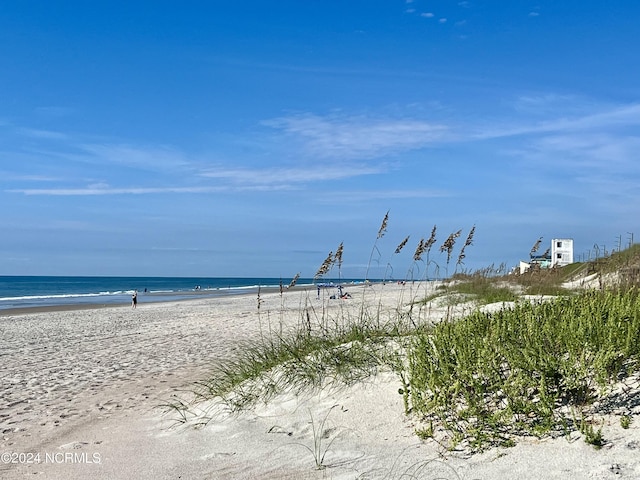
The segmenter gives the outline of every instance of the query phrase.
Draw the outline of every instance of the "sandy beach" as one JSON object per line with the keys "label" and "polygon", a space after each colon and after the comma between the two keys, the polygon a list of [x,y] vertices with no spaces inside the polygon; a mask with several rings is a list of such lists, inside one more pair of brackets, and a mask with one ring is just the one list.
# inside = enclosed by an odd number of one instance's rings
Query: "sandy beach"
{"label": "sandy beach", "polygon": [[[616,416],[603,421],[604,447],[598,450],[585,443],[578,434],[552,439],[521,439],[513,448],[493,448],[481,454],[447,450],[433,441],[422,441],[414,434],[415,420],[405,415],[397,376],[387,372],[351,387],[335,388],[299,395],[288,393],[237,416],[215,415],[200,429],[193,422],[182,424],[162,405],[188,397],[196,382],[205,379],[215,361],[233,356],[246,341],[258,341],[266,325],[283,330],[299,323],[303,305],[347,316],[362,303],[376,306],[383,315],[389,315],[415,293],[395,284],[350,287],[351,300],[316,299],[316,290],[262,294],[259,318],[257,297],[248,295],[155,304],[56,311],[27,311],[0,316],[2,377],[0,408],[0,478],[13,479],[37,476],[49,479],[105,478],[110,479],[321,479],[393,478],[448,479],[577,479],[640,478],[640,394],[632,394],[634,419],[629,429],[622,429]],[[435,321],[443,317],[446,309],[434,307],[425,312]],[[318,456],[322,457],[323,469],[315,467]],[[321,436],[313,433],[324,420]]]}

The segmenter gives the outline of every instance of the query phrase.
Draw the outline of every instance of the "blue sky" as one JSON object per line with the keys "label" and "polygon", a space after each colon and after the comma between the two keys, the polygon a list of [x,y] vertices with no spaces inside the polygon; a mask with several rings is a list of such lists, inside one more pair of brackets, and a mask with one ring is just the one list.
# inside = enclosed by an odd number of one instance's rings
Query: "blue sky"
{"label": "blue sky", "polygon": [[[222,276],[312,276],[330,251],[344,241],[342,276],[364,277],[381,220],[389,210],[388,232],[377,242],[369,277],[389,271],[396,278],[405,277],[418,241],[437,226],[437,240],[430,259],[446,269],[446,257],[436,251],[449,234],[462,228],[454,258],[473,224],[477,231],[462,268],[473,269],[504,262],[510,267],[526,257],[537,238],[574,238],[576,256],[629,243],[632,232],[640,239],[640,51],[637,34],[640,2],[547,1],[480,1],[372,0],[338,1],[57,1],[7,0],[0,7],[0,274]],[[408,234],[410,242],[399,255],[392,252]]]}

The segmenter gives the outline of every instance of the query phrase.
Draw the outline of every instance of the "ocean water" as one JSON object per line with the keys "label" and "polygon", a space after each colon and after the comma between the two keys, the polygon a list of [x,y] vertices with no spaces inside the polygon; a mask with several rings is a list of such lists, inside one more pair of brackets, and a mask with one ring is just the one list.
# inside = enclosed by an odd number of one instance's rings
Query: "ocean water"
{"label": "ocean water", "polygon": [[[105,277],[95,276],[89,277],[67,276],[0,276],[0,309],[39,307],[65,305],[114,304],[130,304],[132,292],[138,291],[138,303],[179,300],[206,296],[211,297],[226,295],[256,293],[260,289],[278,291],[281,281],[286,288],[292,279],[219,277],[208,278],[194,277]],[[300,278],[295,286],[309,286],[313,284],[313,279]],[[341,284],[364,282],[357,279],[340,279]],[[338,280],[323,280],[324,284],[338,283]]]}

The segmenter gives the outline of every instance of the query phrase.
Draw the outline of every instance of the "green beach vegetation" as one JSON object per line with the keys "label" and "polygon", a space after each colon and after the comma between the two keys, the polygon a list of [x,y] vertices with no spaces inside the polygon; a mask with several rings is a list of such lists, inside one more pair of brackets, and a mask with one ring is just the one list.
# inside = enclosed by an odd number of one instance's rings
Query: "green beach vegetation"
{"label": "green beach vegetation", "polygon": [[[258,311],[261,341],[240,346],[237,357],[220,360],[207,380],[198,384],[196,403],[219,399],[230,412],[238,412],[287,392],[302,392],[354,384],[382,371],[394,372],[398,379],[398,394],[402,395],[405,412],[416,420],[418,437],[435,441],[449,449],[460,446],[476,451],[499,445],[512,447],[520,436],[566,435],[579,431],[587,442],[599,448],[605,441],[598,418],[615,387],[633,381],[636,389],[640,367],[640,297],[638,287],[640,249],[634,245],[605,259],[546,270],[531,270],[523,275],[507,274],[503,265],[471,273],[459,273],[467,248],[473,244],[474,225],[460,251],[454,274],[427,296],[415,280],[422,264],[421,279],[428,278],[429,268],[440,269],[433,259],[421,260],[435,243],[436,226],[428,240],[420,239],[396,310],[383,312],[379,304],[364,301],[356,311],[341,307],[331,310],[302,296],[299,322],[293,330],[273,327],[273,319]],[[342,264],[343,247],[341,243],[334,256],[331,252],[318,271],[317,278]],[[448,236],[440,248],[448,271],[459,230]],[[619,394],[616,403],[620,425],[627,429],[633,419]],[[596,282],[594,288],[564,288],[567,281],[587,277]],[[377,242],[386,231],[390,215],[386,213],[371,253],[381,254]],[[187,422],[192,404],[180,403],[171,405]],[[433,320],[432,309],[435,304],[446,307],[441,318]],[[454,316],[454,305],[463,305],[467,314]],[[396,254],[408,243],[408,237],[396,248]],[[483,309],[489,303],[498,308]]]}
{"label": "green beach vegetation", "polygon": [[592,404],[613,384],[638,371],[640,364],[640,298],[636,289],[624,291],[588,291],[578,295],[537,302],[523,301],[492,313],[475,312],[461,319],[439,323],[430,332],[417,334],[413,337],[408,356],[412,406],[415,414],[443,426],[455,441],[467,440],[475,448],[496,444],[511,443],[515,434],[537,435],[588,428]]}

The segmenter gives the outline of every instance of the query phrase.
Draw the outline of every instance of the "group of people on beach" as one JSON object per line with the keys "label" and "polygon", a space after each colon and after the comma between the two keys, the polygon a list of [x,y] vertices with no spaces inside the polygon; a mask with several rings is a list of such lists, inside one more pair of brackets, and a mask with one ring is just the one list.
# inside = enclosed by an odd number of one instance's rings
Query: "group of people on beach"
{"label": "group of people on beach", "polygon": [[[338,288],[338,297],[334,294],[329,297],[331,299],[341,298],[342,299],[347,299],[351,298],[351,295],[347,292],[343,292],[343,287],[342,285],[338,285],[337,290]],[[320,298],[321,286],[319,283],[317,286],[317,296],[318,300]]]}

